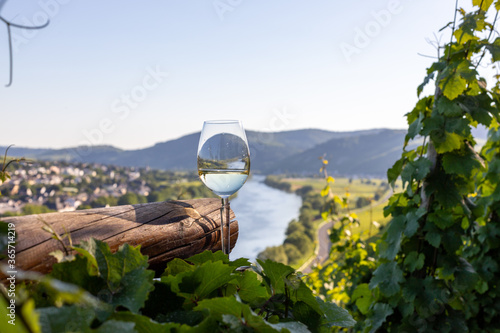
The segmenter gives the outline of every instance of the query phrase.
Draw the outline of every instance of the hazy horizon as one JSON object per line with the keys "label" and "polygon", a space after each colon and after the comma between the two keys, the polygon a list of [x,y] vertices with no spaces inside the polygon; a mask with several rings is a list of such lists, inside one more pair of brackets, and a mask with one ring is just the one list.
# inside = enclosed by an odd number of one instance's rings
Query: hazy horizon
{"label": "hazy horizon", "polygon": [[[250,129],[244,129],[248,132],[267,133],[274,134],[292,132],[308,130],[316,130],[328,132],[341,133],[362,132],[366,131],[381,130],[406,131],[408,128],[373,128],[356,130],[342,131],[327,130],[318,128],[297,128],[299,129],[283,130],[284,131],[267,132]],[[183,134],[178,137],[157,142],[147,146],[136,148],[131,148],[127,149],[115,145],[109,144],[89,145],[92,147],[111,147],[119,149],[124,151],[128,151],[139,150],[149,148],[159,144],[180,139],[187,136],[197,134],[201,131],[196,131],[184,134]],[[38,146],[21,146],[14,143],[12,144],[5,144],[0,141],[0,147],[4,147],[13,146],[10,148],[43,149],[58,150],[71,149],[79,146],[64,146],[56,147]]]}
{"label": "hazy horizon", "polygon": [[[335,131],[347,131],[377,128],[406,128],[405,114],[412,110],[417,100],[416,90],[434,60],[421,55],[434,56],[437,50],[428,42],[436,37],[449,40],[449,29],[439,32],[454,16],[454,2],[423,0],[418,2],[407,0],[364,0],[340,3],[323,0],[312,3],[297,0],[255,1],[210,0],[147,2],[124,1],[10,0],[0,9],[2,17],[15,23],[31,26],[51,22],[42,30],[12,29],[14,52],[14,79],[11,88],[4,87],[8,82],[8,42],[6,30],[0,33],[0,99],[4,124],[0,136],[0,143],[23,147],[72,147],[82,145],[110,145],[128,150],[142,148],[199,131],[206,119],[241,119],[246,129],[260,131],[277,131],[313,128]],[[461,1],[459,5],[467,8],[471,1]]]}

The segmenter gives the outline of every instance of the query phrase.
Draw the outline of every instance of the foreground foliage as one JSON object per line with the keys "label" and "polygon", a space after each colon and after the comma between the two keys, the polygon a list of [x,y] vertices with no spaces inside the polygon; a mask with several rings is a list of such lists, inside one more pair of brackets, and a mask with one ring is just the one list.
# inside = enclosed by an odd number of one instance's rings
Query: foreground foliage
{"label": "foreground foliage", "polygon": [[[271,261],[259,262],[259,266],[251,266],[245,258],[231,261],[221,252],[205,252],[185,260],[176,259],[168,263],[166,270],[159,279],[154,279],[154,272],[148,269],[147,258],[140,253],[139,249],[125,244],[113,255],[106,243],[91,239],[75,247],[78,255],[62,257],[60,263],[54,265],[52,272],[46,276],[29,273],[19,273],[19,279],[25,279],[24,284],[18,286],[17,297],[18,321],[26,324],[26,332],[185,332],[251,331],[260,332],[328,332],[332,326],[352,326],[355,322],[346,310],[315,297],[291,267]],[[1,304],[0,316],[5,317],[5,304]],[[0,298],[1,302],[6,302],[6,298]]]}

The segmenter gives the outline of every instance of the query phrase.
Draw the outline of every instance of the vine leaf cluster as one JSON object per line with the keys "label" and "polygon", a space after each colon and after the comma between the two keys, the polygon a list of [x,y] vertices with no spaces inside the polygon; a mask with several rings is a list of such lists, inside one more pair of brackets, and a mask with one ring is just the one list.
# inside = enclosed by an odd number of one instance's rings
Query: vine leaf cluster
{"label": "vine leaf cluster", "polygon": [[[350,329],[358,330],[362,329],[363,321],[369,310],[373,297],[368,284],[373,271],[376,267],[375,254],[375,245],[370,234],[356,232],[354,228],[359,227],[359,220],[356,214],[349,211],[349,193],[347,189],[343,196],[335,195],[332,189],[335,179],[327,173],[328,160],[321,158],[322,166],[320,170],[325,180],[325,185],[321,192],[326,201],[321,215],[324,220],[333,222],[333,227],[330,231],[329,237],[332,244],[328,261],[321,265],[316,266],[308,276],[306,281],[313,290],[325,300],[335,302],[349,310],[357,322],[356,326]],[[336,214],[342,211],[346,214]]]}
{"label": "vine leaf cluster", "polygon": [[[487,11],[493,7],[493,1],[474,1],[475,11],[469,12],[457,8],[462,21],[452,23],[452,41],[443,47],[444,53],[428,70],[424,82],[416,89],[419,98],[425,85],[434,80],[436,94],[421,98],[407,117],[409,126],[402,156],[388,172],[388,180],[393,186],[398,178],[402,180],[404,191],[393,195],[384,211],[385,215],[392,215],[392,220],[377,247],[379,262],[369,283],[374,298],[364,324],[365,331],[410,332],[487,332],[499,328],[500,312],[491,307],[499,300],[491,280],[492,276],[499,273],[497,259],[493,259],[490,242],[499,242],[500,232],[492,233],[490,229],[497,230],[499,221],[492,209],[498,202],[499,196],[493,196],[486,189],[496,188],[498,179],[491,174],[497,171],[494,156],[498,157],[498,129],[500,104],[498,82],[489,90],[486,78],[480,75],[478,68],[487,55],[491,65],[500,59],[500,38],[492,39],[500,5],[499,1],[494,3],[496,13],[492,22],[487,21]],[[477,143],[470,131],[480,124],[490,129],[488,141],[480,153],[475,150]],[[409,143],[417,138],[423,141],[417,148],[409,150]],[[486,271],[483,265],[489,260]]]}
{"label": "vine leaf cluster", "polygon": [[[442,29],[451,29],[450,43],[438,47],[439,57],[428,69],[422,84],[417,87],[418,101],[412,111],[407,114],[408,129],[401,158],[386,172],[393,189],[400,178],[404,190],[393,194],[384,210],[384,216],[391,216],[391,220],[376,245],[346,232],[355,221],[347,216],[340,218],[331,233],[333,246],[329,264],[316,269],[311,275],[309,283],[317,292],[349,309],[358,323],[354,328],[337,330],[364,332],[490,332],[500,331],[500,292],[497,285],[500,278],[500,159],[500,75],[495,75],[492,83],[480,74],[484,68],[493,68],[500,59],[500,38],[495,30],[500,5],[500,1],[486,0],[472,0],[474,9],[468,13],[457,5],[455,19]],[[487,141],[481,150],[471,131],[480,125],[489,129]],[[433,82],[435,94],[422,97],[424,88]],[[330,218],[334,210],[325,210],[323,217]],[[321,193],[330,197],[328,184]],[[494,18],[489,22],[487,14],[493,14]]]}

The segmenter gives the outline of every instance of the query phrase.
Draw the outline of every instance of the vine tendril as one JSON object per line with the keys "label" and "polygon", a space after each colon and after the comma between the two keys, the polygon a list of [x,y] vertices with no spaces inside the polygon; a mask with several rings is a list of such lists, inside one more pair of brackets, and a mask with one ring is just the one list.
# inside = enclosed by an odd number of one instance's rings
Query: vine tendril
{"label": "vine tendril", "polygon": [[14,23],[8,20],[1,16],[0,17],[0,21],[4,22],[6,24],[7,28],[9,48],[9,79],[8,83],[5,87],[9,87],[12,85],[13,79],[13,51],[12,38],[11,27],[15,27],[16,28],[33,30],[45,28],[51,22],[47,18],[47,22],[41,25],[37,26],[26,26]]}

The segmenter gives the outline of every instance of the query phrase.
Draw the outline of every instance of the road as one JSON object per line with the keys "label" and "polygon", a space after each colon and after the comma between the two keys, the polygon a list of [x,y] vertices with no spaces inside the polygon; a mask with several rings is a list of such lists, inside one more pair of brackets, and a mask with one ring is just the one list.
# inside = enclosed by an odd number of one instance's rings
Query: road
{"label": "road", "polygon": [[328,230],[332,228],[334,222],[326,222],[321,225],[318,229],[317,237],[318,241],[318,248],[316,257],[312,260],[310,262],[302,271],[305,275],[312,271],[312,267],[316,264],[321,264],[328,259],[331,246],[331,243],[329,237]]}
{"label": "road", "polygon": [[[298,270],[303,272],[305,275],[311,272],[314,265],[323,263],[328,259],[331,246],[331,243],[329,237],[328,230],[332,228],[334,222],[326,222],[321,224],[317,231],[318,248],[315,252],[316,256],[310,259],[303,265]],[[392,194],[392,190],[390,190],[380,199],[371,207],[374,207],[386,203]],[[370,210],[370,206],[367,206],[360,209],[353,211],[358,214],[366,210]]]}

